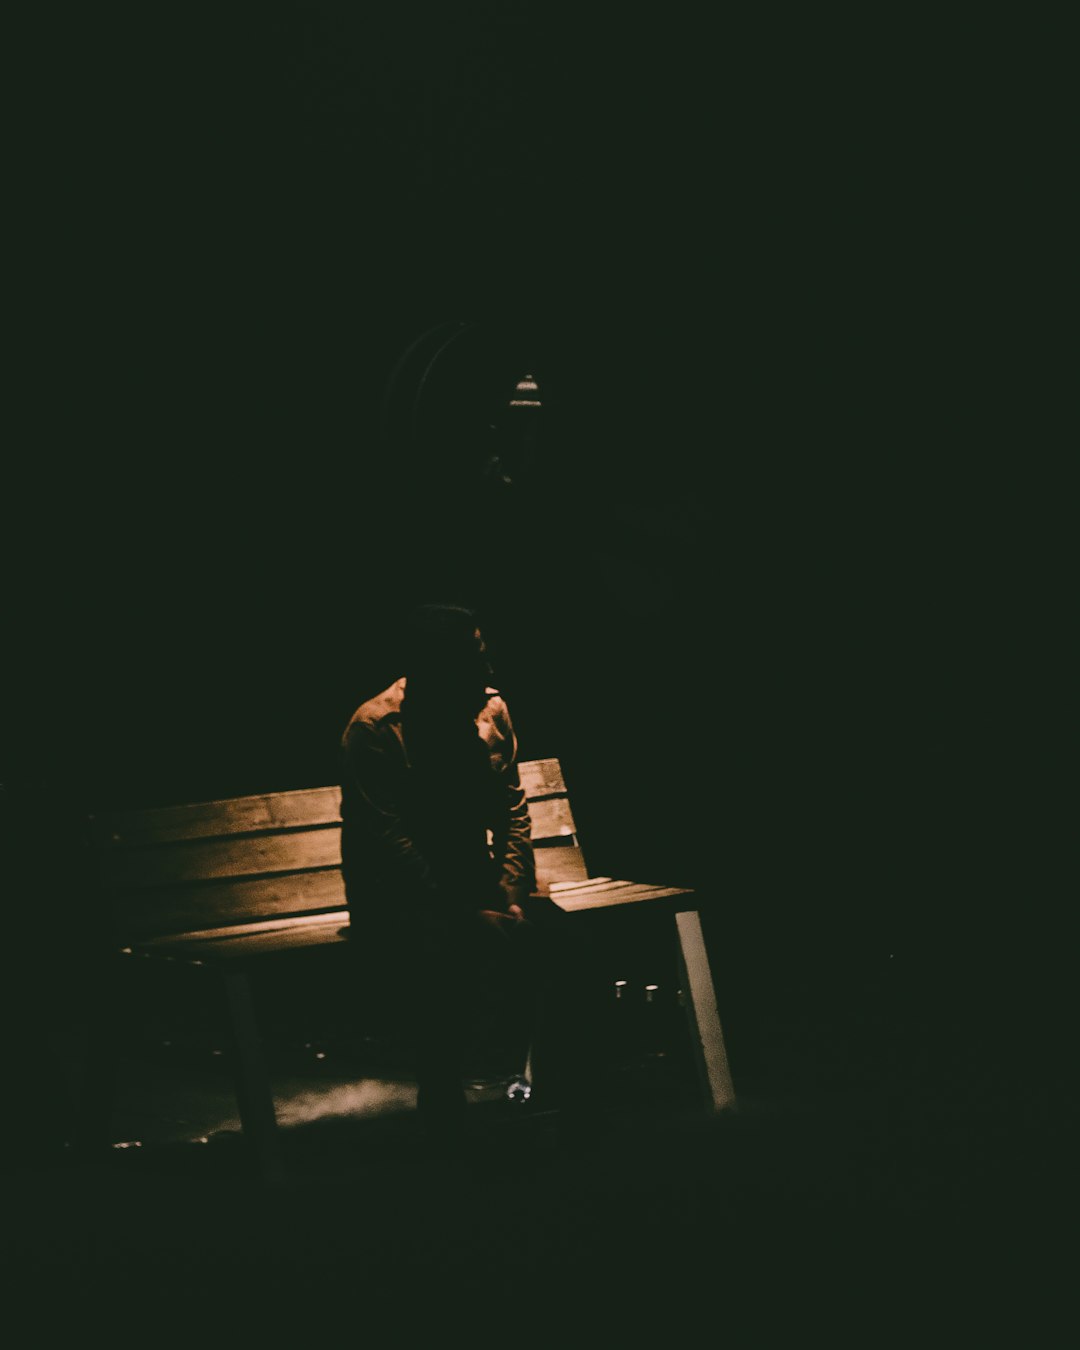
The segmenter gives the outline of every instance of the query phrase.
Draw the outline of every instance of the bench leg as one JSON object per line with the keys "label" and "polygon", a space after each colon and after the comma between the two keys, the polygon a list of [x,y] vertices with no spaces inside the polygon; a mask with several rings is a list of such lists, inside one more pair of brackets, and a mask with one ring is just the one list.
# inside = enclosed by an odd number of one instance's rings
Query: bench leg
{"label": "bench leg", "polygon": [[263,1049],[255,1018],[249,979],[244,971],[225,974],[226,995],[232,1034],[237,1098],[244,1135],[253,1150],[260,1173],[266,1180],[277,1180],[281,1174],[276,1117]]}
{"label": "bench leg", "polygon": [[521,1077],[531,1090],[533,1086],[533,1043],[531,1038],[526,1053],[526,1057]]}
{"label": "bench leg", "polygon": [[718,1111],[734,1105],[735,1097],[699,913],[695,910],[676,913],[680,979],[699,1078],[707,1110]]}

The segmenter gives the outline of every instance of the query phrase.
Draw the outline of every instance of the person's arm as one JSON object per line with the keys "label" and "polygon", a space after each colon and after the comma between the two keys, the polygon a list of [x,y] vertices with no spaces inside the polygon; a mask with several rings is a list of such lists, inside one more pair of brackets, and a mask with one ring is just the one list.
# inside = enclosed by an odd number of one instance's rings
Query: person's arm
{"label": "person's arm", "polygon": [[401,814],[399,748],[392,738],[359,721],[350,728],[344,746],[346,770],[354,787],[352,815],[357,827],[360,844],[369,853],[374,869],[395,894],[428,910],[439,892],[428,863],[407,830]]}
{"label": "person's arm", "polygon": [[517,742],[509,712],[504,702],[500,699],[493,719],[504,746],[501,789],[502,797],[500,819],[493,833],[494,856],[499,869],[498,884],[506,909],[519,905],[535,888],[535,864],[531,836],[531,825],[526,796],[521,783],[517,763]]}

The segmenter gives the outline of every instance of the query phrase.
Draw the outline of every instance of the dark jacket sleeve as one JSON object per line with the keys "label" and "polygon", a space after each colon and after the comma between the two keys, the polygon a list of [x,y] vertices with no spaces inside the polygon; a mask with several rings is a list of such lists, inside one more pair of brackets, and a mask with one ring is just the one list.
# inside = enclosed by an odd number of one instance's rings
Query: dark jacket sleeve
{"label": "dark jacket sleeve", "polygon": [[519,902],[535,889],[535,866],[531,835],[531,826],[527,801],[518,770],[516,738],[508,710],[503,703],[495,720],[507,748],[506,761],[502,771],[502,810],[498,829],[492,832],[494,857],[499,869],[498,883],[505,906]]}
{"label": "dark jacket sleeve", "polygon": [[406,901],[413,901],[427,909],[437,896],[438,888],[428,863],[405,827],[400,810],[400,749],[392,737],[358,721],[350,728],[344,743],[345,769],[351,784],[350,821],[354,828],[358,846],[367,853],[372,870],[383,887]]}

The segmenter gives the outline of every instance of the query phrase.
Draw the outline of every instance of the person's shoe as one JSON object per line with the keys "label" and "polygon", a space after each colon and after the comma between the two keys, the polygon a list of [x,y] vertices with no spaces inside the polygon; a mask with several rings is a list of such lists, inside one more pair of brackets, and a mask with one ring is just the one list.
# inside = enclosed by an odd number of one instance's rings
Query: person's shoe
{"label": "person's shoe", "polygon": [[510,1104],[524,1106],[532,1100],[532,1086],[526,1078],[520,1075],[514,1077],[506,1084],[505,1095]]}

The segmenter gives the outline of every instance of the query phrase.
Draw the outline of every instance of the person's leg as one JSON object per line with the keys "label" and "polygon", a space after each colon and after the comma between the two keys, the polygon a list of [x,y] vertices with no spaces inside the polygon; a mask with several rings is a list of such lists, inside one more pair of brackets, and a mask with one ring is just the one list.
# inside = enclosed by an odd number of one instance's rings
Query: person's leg
{"label": "person's leg", "polygon": [[526,902],[526,921],[503,932],[468,917],[455,924],[414,925],[405,932],[369,934],[365,963],[370,996],[379,1001],[387,1022],[407,1048],[416,1070],[419,1114],[434,1131],[459,1129],[466,1105],[463,1084],[469,1050],[478,1047],[523,1061],[531,1045],[536,1104],[590,1108],[600,1104],[605,1053],[604,985],[585,928],[547,899]]}
{"label": "person's leg", "polygon": [[419,1116],[435,1130],[456,1124],[465,1108],[461,1079],[462,1017],[457,987],[458,943],[443,925],[415,923],[397,925],[378,913],[351,925],[358,1030],[392,1048],[396,1064],[416,1078]]}
{"label": "person's leg", "polygon": [[418,1111],[426,1127],[439,1132],[458,1131],[463,1121],[466,1102],[462,1081],[464,1070],[463,1056],[467,1023],[468,945],[459,929],[432,925],[423,927],[414,937],[414,949],[399,999],[402,1022],[414,1054],[418,1089]]}
{"label": "person's leg", "polygon": [[548,1103],[563,1109],[592,1110],[602,1104],[602,1078],[608,1050],[605,1041],[605,990],[598,956],[583,927],[547,898],[532,898],[524,906],[528,922],[520,927],[520,944],[528,949],[528,967],[536,998],[532,1042],[532,1063],[537,1105]]}

